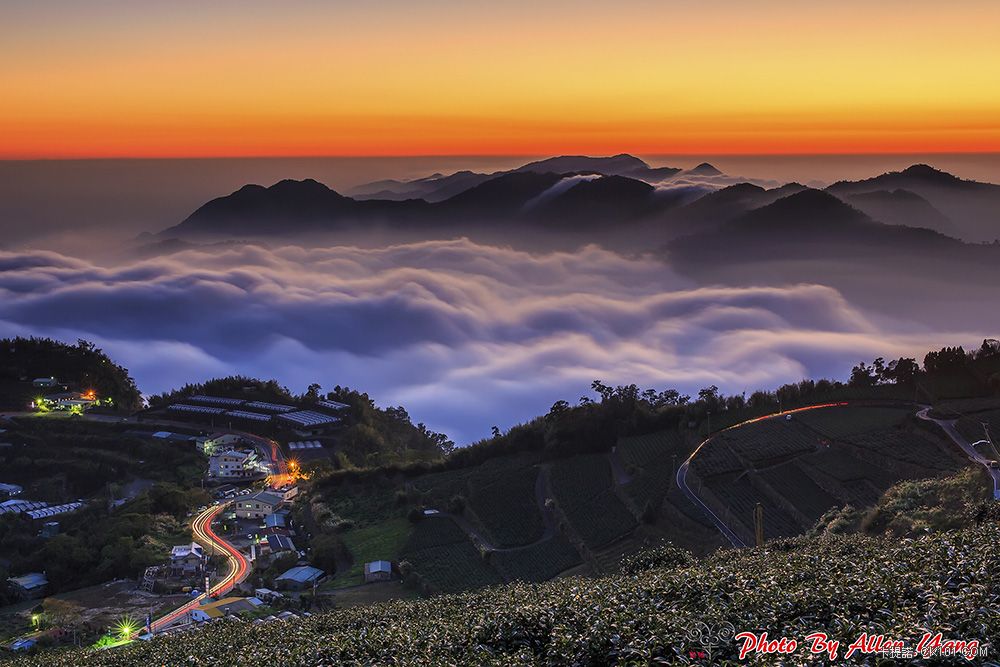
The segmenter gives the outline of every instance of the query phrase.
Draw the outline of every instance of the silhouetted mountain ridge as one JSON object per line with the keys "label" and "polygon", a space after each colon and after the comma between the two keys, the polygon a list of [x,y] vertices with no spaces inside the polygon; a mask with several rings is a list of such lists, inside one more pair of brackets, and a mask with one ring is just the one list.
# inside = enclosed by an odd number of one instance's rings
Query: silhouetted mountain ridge
{"label": "silhouetted mountain ridge", "polygon": [[[246,185],[231,194],[205,203],[183,222],[160,235],[209,235],[227,237],[363,230],[373,227],[413,231],[445,230],[462,234],[478,223],[497,221],[524,226],[586,234],[606,232],[628,224],[655,244],[681,235],[717,231],[734,235],[756,224],[801,235],[803,226],[821,231],[835,224],[841,235],[851,226],[861,235],[863,225],[877,223],[914,228],[927,227],[947,234],[962,230],[926,196],[913,189],[891,186],[904,183],[960,206],[962,198],[953,196],[958,191],[982,204],[1000,198],[1000,187],[961,179],[923,164],[861,181],[839,182],[820,192],[793,182],[770,190],[745,181],[710,191],[713,181],[722,184],[733,179],[714,175],[720,172],[706,162],[682,174],[701,173],[706,183],[653,186],[647,180],[620,174],[603,174],[610,171],[647,172],[653,168],[636,157],[624,154],[608,157],[564,156],[533,162],[513,170],[487,176],[466,170],[444,177],[432,176],[412,182],[459,190],[441,201],[429,202],[421,198],[353,198],[339,193],[313,179],[280,181],[270,186]],[[564,168],[568,171],[542,171],[547,167]]]}

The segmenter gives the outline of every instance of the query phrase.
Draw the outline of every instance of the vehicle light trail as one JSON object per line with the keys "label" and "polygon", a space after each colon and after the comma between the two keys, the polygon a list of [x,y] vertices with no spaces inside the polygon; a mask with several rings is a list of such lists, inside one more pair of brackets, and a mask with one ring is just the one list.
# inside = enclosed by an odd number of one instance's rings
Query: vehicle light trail
{"label": "vehicle light trail", "polygon": [[687,484],[687,473],[691,463],[700,450],[719,433],[766,420],[811,410],[847,406],[850,402],[843,401],[812,405],[773,413],[754,418],[748,419],[710,434],[700,443],[686,460],[679,467],[676,474],[676,484],[689,499],[704,512],[726,539],[736,548],[746,548],[745,543]]}
{"label": "vehicle light trail", "polygon": [[151,631],[155,633],[164,629],[197,607],[207,598],[227,593],[244,580],[249,573],[249,564],[245,557],[234,547],[215,533],[210,525],[226,505],[212,506],[199,514],[192,523],[192,531],[196,541],[204,545],[210,545],[219,549],[227,556],[229,571],[226,576],[207,591],[178,608],[151,623]]}

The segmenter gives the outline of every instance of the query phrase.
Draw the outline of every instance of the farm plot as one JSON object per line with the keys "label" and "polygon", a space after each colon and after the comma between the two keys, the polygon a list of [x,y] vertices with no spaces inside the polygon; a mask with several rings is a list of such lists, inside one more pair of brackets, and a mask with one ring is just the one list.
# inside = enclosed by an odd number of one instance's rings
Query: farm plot
{"label": "farm plot", "polygon": [[493,477],[488,485],[482,486],[473,483],[470,498],[470,505],[494,544],[503,547],[526,545],[540,538],[544,530],[543,520],[537,502],[535,491],[539,470],[533,467],[523,467],[501,473],[500,477]]}
{"label": "farm plot", "polygon": [[672,456],[677,456],[678,460],[683,460],[689,452],[683,437],[676,429],[638,436],[633,436],[620,439],[617,445],[617,451],[625,463],[640,468],[660,462],[665,459],[669,462]]}
{"label": "farm plot", "polygon": [[765,462],[783,459],[814,451],[821,438],[800,423],[777,418],[772,418],[739,427],[719,434],[716,439],[729,445],[732,450],[742,458],[758,464]]}
{"label": "farm plot", "polygon": [[855,446],[873,451],[884,456],[906,462],[930,470],[957,470],[957,465],[954,459],[932,442],[919,434],[896,430],[855,435],[844,440]]}
{"label": "farm plot", "polygon": [[489,565],[463,532],[452,520],[445,518],[432,518],[418,522],[401,553],[401,559],[408,561],[433,591],[445,593],[471,589],[503,582],[499,573]]}
{"label": "farm plot", "polygon": [[801,532],[801,528],[791,516],[754,487],[746,476],[742,476],[725,483],[716,483],[708,487],[729,510],[733,516],[748,528],[752,530],[754,523],[754,514],[757,503],[762,503],[764,514],[765,536],[768,539],[795,535]]}
{"label": "farm plot", "polygon": [[889,430],[901,424],[915,412],[910,408],[891,407],[867,407],[843,406],[804,411],[795,415],[795,419],[833,440],[871,432]]}
{"label": "farm plot", "polygon": [[631,532],[637,525],[636,519],[613,491],[610,464],[603,455],[586,455],[563,460],[554,463],[551,470],[552,487],[559,505],[573,529],[579,534],[589,548],[599,548]]}
{"label": "farm plot", "polygon": [[838,501],[815,483],[795,463],[791,463],[768,469],[760,473],[762,479],[774,490],[787,500],[812,522],[816,521],[830,508],[839,505]]}
{"label": "farm plot", "polygon": [[491,563],[503,576],[506,581],[514,581],[541,582],[552,578],[564,571],[581,563],[580,555],[569,541],[561,535],[557,535],[552,538],[522,549],[494,552],[491,556]]}
{"label": "farm plot", "polygon": [[697,452],[691,462],[691,466],[695,473],[705,479],[715,476],[739,471],[745,469],[745,464],[736,455],[730,447],[728,441],[715,436],[703,445]]}
{"label": "farm plot", "polygon": [[971,442],[976,442],[987,438],[994,443],[1000,442],[1000,410],[992,410],[964,416],[957,421],[956,427],[963,436]]}
{"label": "farm plot", "polygon": [[424,475],[413,480],[410,484],[420,495],[424,504],[432,507],[443,508],[453,496],[467,496],[469,478],[472,473],[471,469],[460,469],[433,473]]}
{"label": "farm plot", "polygon": [[634,476],[630,482],[622,487],[623,490],[641,512],[648,504],[660,505],[674,483],[672,462],[669,460],[665,462],[656,461],[649,464]]}

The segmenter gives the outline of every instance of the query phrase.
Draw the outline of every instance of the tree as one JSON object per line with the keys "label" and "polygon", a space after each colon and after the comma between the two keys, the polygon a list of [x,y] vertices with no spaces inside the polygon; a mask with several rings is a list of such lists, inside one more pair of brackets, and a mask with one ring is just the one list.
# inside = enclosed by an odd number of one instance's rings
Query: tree
{"label": "tree", "polygon": [[920,368],[915,359],[911,358],[900,358],[890,362],[885,368],[883,372],[883,378],[887,382],[902,386],[914,386],[920,373]]}
{"label": "tree", "polygon": [[861,362],[852,369],[848,384],[852,387],[861,388],[872,387],[876,385],[878,379],[874,367],[868,366],[865,362]]}
{"label": "tree", "polygon": [[328,573],[336,572],[340,563],[348,563],[352,560],[350,552],[338,536],[330,533],[318,535],[313,539],[309,556],[310,562],[316,567]]}
{"label": "tree", "polygon": [[54,626],[69,629],[76,625],[80,622],[83,608],[78,605],[71,602],[53,597],[48,597],[42,603],[43,610],[50,624]]}

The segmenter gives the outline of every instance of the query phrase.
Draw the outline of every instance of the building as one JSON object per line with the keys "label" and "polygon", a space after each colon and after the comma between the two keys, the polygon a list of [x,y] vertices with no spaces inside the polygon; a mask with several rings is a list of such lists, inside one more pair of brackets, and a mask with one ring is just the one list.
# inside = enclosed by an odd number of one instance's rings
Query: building
{"label": "building", "polygon": [[206,558],[203,547],[196,543],[192,542],[191,544],[185,545],[174,546],[171,551],[170,563],[171,573],[175,576],[185,576],[198,574],[203,570]]}
{"label": "building", "polygon": [[264,603],[259,598],[228,597],[219,600],[206,603],[191,611],[191,620],[198,622],[205,622],[232,615],[238,615],[254,611]]}
{"label": "building", "polygon": [[392,564],[388,561],[380,560],[366,563],[364,566],[364,581],[367,583],[392,580]]}
{"label": "building", "polygon": [[0,503],[0,515],[7,514],[17,514],[42,508],[48,507],[47,503],[43,501],[34,501],[22,499],[10,499]]}
{"label": "building", "polygon": [[349,405],[337,401],[329,400],[320,400],[315,404],[319,407],[334,411],[340,411],[350,409]]}
{"label": "building", "polygon": [[39,533],[39,537],[46,539],[53,537],[60,533],[60,523],[57,521],[50,521],[44,523]]}
{"label": "building", "polygon": [[59,381],[54,377],[48,377],[44,378],[37,378],[32,381],[33,387],[38,388],[50,388],[54,387],[59,386]]}
{"label": "building", "polygon": [[254,592],[255,597],[266,602],[285,597],[281,593],[265,588],[257,588]]}
{"label": "building", "polygon": [[294,590],[304,590],[312,587],[317,584],[323,579],[325,575],[324,571],[314,567],[308,566],[296,566],[283,573],[275,579],[275,584],[279,589]]}
{"label": "building", "polygon": [[262,519],[275,512],[283,503],[284,499],[281,494],[268,491],[262,491],[255,494],[239,499],[236,503],[236,514],[238,518],[249,519]]}
{"label": "building", "polygon": [[275,415],[276,419],[283,424],[292,428],[294,432],[303,436],[309,436],[321,434],[341,421],[339,417],[329,415],[314,411],[304,410]]}
{"label": "building", "polygon": [[264,528],[287,528],[287,521],[288,513],[284,510],[276,511],[264,517]]}
{"label": "building", "polygon": [[6,499],[18,495],[23,492],[23,488],[17,484],[0,483],[0,499]]}
{"label": "building", "polygon": [[239,479],[253,476],[257,472],[253,462],[253,454],[249,451],[240,451],[228,450],[210,456],[208,474],[210,478],[227,479]]}
{"label": "building", "polygon": [[83,507],[83,502],[73,502],[60,505],[46,507],[24,511],[25,516],[33,520],[38,520],[50,517],[77,511]]}
{"label": "building", "polygon": [[266,535],[266,542],[271,553],[276,554],[284,552],[295,552],[296,550],[295,546],[291,539],[287,535],[273,534]]}
{"label": "building", "polygon": [[289,502],[297,496],[299,491],[297,486],[291,485],[293,486],[284,486],[276,490],[276,492],[281,493],[283,498],[287,502]]}
{"label": "building", "polygon": [[199,443],[199,448],[205,453],[210,455],[218,450],[225,449],[230,449],[237,447],[243,443],[242,437],[234,433],[222,432],[217,432],[212,434]]}
{"label": "building", "polygon": [[17,577],[13,577],[7,580],[15,594],[24,599],[34,599],[44,596],[46,590],[48,585],[47,576],[43,573],[30,573]]}

